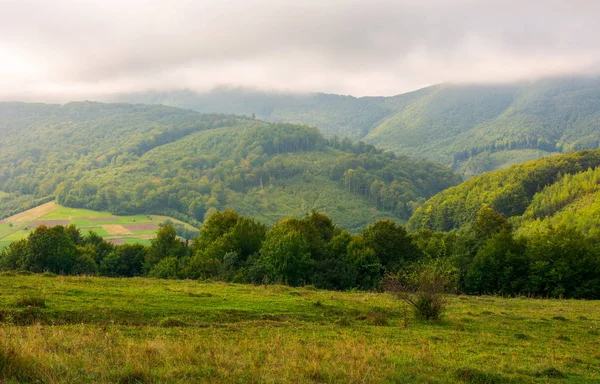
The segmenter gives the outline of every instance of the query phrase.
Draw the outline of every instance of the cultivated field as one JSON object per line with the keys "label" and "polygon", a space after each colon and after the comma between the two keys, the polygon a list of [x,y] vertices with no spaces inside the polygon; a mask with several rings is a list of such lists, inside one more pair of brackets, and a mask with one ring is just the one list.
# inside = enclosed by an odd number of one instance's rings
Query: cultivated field
{"label": "cultivated field", "polygon": [[407,316],[401,304],[386,294],[332,292],[282,286],[255,286],[187,281],[41,276],[6,276],[0,276],[0,376],[5,382],[96,383],[172,382],[251,383],[594,383],[600,382],[600,302],[564,300],[507,299],[494,297],[453,297],[446,319],[437,323],[418,322]]}
{"label": "cultivated field", "polygon": [[75,224],[84,234],[92,230],[115,244],[134,243],[141,243],[145,245],[150,244],[150,239],[154,237],[159,224],[168,219],[175,223],[179,223],[191,228],[190,226],[170,217],[153,215],[117,216],[107,212],[100,212],[83,209],[68,208],[59,205],[54,202],[50,202],[0,221],[0,249],[8,245],[13,241],[19,240],[28,236],[31,230],[40,225],[50,226]]}

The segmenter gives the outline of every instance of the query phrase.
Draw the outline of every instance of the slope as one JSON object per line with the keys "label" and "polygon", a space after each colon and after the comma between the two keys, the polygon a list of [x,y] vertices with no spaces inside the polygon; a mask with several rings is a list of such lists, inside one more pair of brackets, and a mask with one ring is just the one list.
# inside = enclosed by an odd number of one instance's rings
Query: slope
{"label": "slope", "polygon": [[525,163],[506,169],[480,175],[436,195],[416,211],[407,224],[411,230],[428,229],[439,231],[468,228],[473,225],[478,211],[484,203],[511,220],[521,233],[554,225],[564,224],[595,233],[598,229],[597,220],[600,215],[600,207],[597,202],[598,198],[600,175],[600,150],[586,150]]}
{"label": "slope", "polygon": [[0,188],[4,193],[0,198],[0,212],[3,217],[55,197],[61,205],[126,215],[141,214],[164,214],[194,223],[202,221],[206,212],[215,209],[233,208],[244,214],[272,223],[283,217],[303,215],[314,208],[328,213],[345,227],[356,229],[379,218],[408,219],[415,207],[428,197],[459,181],[448,169],[431,163],[383,153],[368,145],[336,140],[327,141],[315,128],[286,124],[269,124],[248,118],[220,115],[204,115],[196,112],[161,106],[92,103],[86,102],[63,105],[0,104],[0,147]]}
{"label": "slope", "polygon": [[190,233],[197,233],[197,229],[187,224],[170,217],[153,215],[116,216],[107,212],[99,212],[81,209],[63,207],[54,202],[50,202],[7,218],[0,221],[0,249],[15,241],[25,238],[36,228],[41,225],[50,226],[75,224],[84,235],[92,231],[114,244],[137,243],[148,245],[162,223],[169,221],[186,230]]}
{"label": "slope", "polygon": [[583,149],[596,149],[600,141],[600,78],[586,77],[565,77],[503,85],[499,84],[487,84],[475,85],[443,84],[392,97],[356,97],[325,94],[289,94],[269,93],[239,89],[219,89],[206,93],[196,93],[189,91],[153,92],[120,96],[122,100],[180,106],[204,112],[215,112],[254,115],[267,121],[281,121],[316,125],[329,137],[336,135],[366,142],[399,154],[417,157],[451,165],[467,177],[513,164],[546,156]]}

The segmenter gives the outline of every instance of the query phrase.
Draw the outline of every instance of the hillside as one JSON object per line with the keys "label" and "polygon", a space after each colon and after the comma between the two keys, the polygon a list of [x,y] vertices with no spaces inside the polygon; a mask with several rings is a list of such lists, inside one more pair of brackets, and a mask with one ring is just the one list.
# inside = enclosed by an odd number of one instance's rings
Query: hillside
{"label": "hillside", "polygon": [[0,250],[11,243],[25,238],[31,234],[32,230],[42,225],[50,227],[57,225],[67,226],[72,224],[78,226],[83,236],[92,231],[101,236],[109,242],[116,245],[125,244],[138,244],[149,245],[160,225],[169,221],[177,225],[177,228],[184,228],[188,231],[179,235],[185,235],[189,238],[197,234],[198,230],[190,225],[169,217],[152,215],[116,216],[106,212],[100,212],[60,206],[53,201],[36,207],[7,218],[0,221]]}
{"label": "hillside", "polygon": [[121,100],[179,106],[205,112],[231,113],[256,116],[267,121],[276,122],[281,121],[314,125],[320,128],[326,136],[346,136],[354,140],[361,140],[396,153],[453,165],[454,169],[468,177],[488,171],[559,153],[597,148],[600,141],[600,78],[574,77],[550,79],[505,85],[469,85],[443,84],[392,97],[355,97],[325,94],[311,94],[301,95],[272,93],[235,89],[220,89],[202,94],[187,91],[157,92],[120,96]]}
{"label": "hillside", "polygon": [[395,382],[492,383],[591,383],[599,381],[597,337],[599,333],[600,303],[586,300],[543,300],[520,298],[452,296],[447,318],[438,323],[424,322],[406,316],[402,304],[385,293],[336,292],[276,285],[245,285],[221,283],[203,283],[193,280],[162,280],[142,278],[53,277],[37,276],[0,276],[0,376],[11,382],[84,383],[168,383],[191,382],[229,383],[391,383]]}
{"label": "hillside", "polygon": [[520,233],[529,232],[563,224],[577,229],[591,236],[598,234],[598,221],[600,214],[600,150],[588,150],[537,160],[475,177],[455,187],[450,188],[434,196],[415,212],[407,224],[411,230],[428,229],[439,231],[470,228],[474,223],[479,209],[485,204],[509,219]]}
{"label": "hillside", "polygon": [[314,209],[325,212],[344,227],[355,230],[379,218],[408,219],[417,205],[436,193],[459,181],[447,168],[427,162],[380,152],[370,145],[354,144],[347,140],[325,140],[316,128],[286,124],[270,124],[248,118],[222,115],[207,115],[171,107],[83,102],[59,105],[0,103],[0,217],[5,217],[55,198],[63,206],[109,212],[122,215],[149,214],[169,215],[193,223],[201,222],[209,210],[232,208],[245,215],[258,218],[269,224],[288,216],[301,216]]}

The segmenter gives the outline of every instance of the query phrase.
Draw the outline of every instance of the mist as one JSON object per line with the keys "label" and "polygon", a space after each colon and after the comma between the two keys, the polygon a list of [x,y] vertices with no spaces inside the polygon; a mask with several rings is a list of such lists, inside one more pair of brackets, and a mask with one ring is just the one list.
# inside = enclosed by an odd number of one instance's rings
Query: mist
{"label": "mist", "polygon": [[600,4],[594,1],[482,1],[460,0],[450,2],[438,0],[406,1],[324,1],[282,2],[258,0],[239,1],[139,0],[55,0],[6,0],[0,2],[0,100],[52,101],[103,98],[111,95],[149,90],[187,89],[205,91],[223,85],[286,92],[324,92],[356,95],[393,95],[440,82],[509,82],[570,74],[597,74],[600,67],[600,25],[597,21]]}

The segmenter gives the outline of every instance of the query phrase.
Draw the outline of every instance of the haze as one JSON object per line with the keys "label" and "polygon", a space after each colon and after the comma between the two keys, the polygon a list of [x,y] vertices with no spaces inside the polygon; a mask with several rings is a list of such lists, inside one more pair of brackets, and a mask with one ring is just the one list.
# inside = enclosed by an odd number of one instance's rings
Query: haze
{"label": "haze", "polygon": [[245,1],[135,0],[0,0],[0,100],[48,101],[99,98],[123,92],[185,88],[201,91],[225,84],[269,90],[303,92],[316,91],[357,95],[392,95],[440,82],[503,82],[574,73],[596,73],[600,62],[600,25],[597,21],[600,5],[597,1],[511,1],[439,0],[369,1],[309,0],[300,2],[252,0]]}

